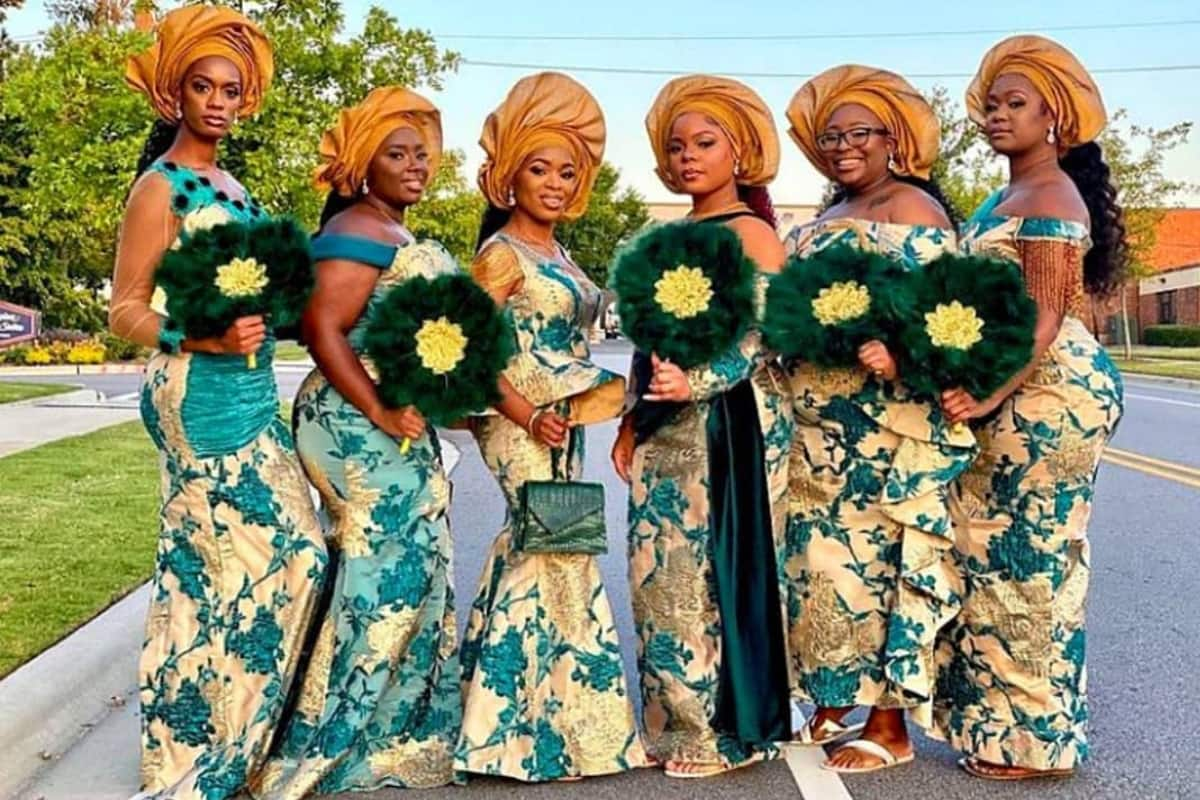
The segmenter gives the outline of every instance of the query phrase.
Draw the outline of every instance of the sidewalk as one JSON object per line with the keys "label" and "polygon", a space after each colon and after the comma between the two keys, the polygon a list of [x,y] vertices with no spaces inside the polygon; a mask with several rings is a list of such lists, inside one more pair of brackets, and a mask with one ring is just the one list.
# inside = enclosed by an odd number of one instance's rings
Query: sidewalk
{"label": "sidewalk", "polygon": [[[139,715],[136,674],[150,587],[145,584],[68,637],[0,681],[0,765],[0,797],[27,800],[125,800],[137,791],[139,776]],[[464,431],[440,431],[446,473],[453,474],[469,435]]]}
{"label": "sidewalk", "polygon": [[137,403],[130,398],[107,399],[102,393],[92,390],[80,389],[71,393],[0,405],[0,457],[26,450],[64,438],[86,434],[105,427],[139,418]]}

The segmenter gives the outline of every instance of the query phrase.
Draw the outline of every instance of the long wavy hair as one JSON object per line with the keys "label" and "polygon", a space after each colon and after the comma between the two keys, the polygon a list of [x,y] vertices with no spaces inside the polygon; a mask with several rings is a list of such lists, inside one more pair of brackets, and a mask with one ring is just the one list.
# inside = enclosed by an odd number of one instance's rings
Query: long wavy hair
{"label": "long wavy hair", "polygon": [[1084,258],[1084,286],[1088,293],[1102,297],[1110,295],[1122,285],[1128,272],[1129,254],[1122,208],[1117,201],[1118,192],[1111,179],[1111,172],[1097,143],[1091,142],[1070,149],[1059,161],[1060,166],[1074,182],[1088,209],[1090,217],[1092,246]]}

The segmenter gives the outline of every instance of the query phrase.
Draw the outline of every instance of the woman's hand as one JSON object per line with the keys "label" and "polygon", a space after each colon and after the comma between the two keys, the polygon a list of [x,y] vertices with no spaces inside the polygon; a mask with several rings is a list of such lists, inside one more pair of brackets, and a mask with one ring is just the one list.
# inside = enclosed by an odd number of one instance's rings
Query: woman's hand
{"label": "woman's hand", "polygon": [[396,438],[415,440],[419,438],[426,432],[426,420],[415,407],[406,406],[398,409],[382,409],[371,415],[371,420],[375,425],[386,433]]}
{"label": "woman's hand", "polygon": [[898,373],[897,363],[886,346],[880,340],[871,340],[862,345],[858,352],[858,358],[861,365],[875,375],[889,381],[894,381]]}
{"label": "woman's hand", "polygon": [[941,404],[943,413],[951,425],[986,416],[997,408],[998,402],[993,400],[980,401],[961,388],[957,388],[944,391],[941,396]]}
{"label": "woman's hand", "polygon": [[685,373],[679,366],[667,360],[660,359],[656,354],[651,354],[653,373],[647,392],[643,398],[649,401],[659,402],[663,401],[686,402],[692,400],[692,392]]}
{"label": "woman's hand", "polygon": [[550,448],[563,448],[572,425],[569,419],[549,409],[537,409],[532,414],[526,425],[526,429],[536,440]]}
{"label": "woman's hand", "polygon": [[266,328],[264,318],[259,315],[239,318],[231,325],[220,338],[214,340],[216,352],[233,355],[248,355],[256,353],[266,338]]}
{"label": "woman's hand", "polygon": [[633,457],[635,446],[635,439],[633,425],[627,419],[621,424],[611,452],[611,460],[617,474],[626,484],[631,483],[631,474]]}

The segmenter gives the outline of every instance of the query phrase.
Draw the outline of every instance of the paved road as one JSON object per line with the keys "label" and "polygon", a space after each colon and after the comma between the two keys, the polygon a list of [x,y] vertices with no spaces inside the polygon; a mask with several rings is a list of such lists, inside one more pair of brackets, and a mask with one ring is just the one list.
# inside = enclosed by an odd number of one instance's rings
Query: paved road
{"label": "paved road", "polygon": [[[807,800],[837,800],[844,797],[931,800],[1146,798],[1200,798],[1200,767],[1192,756],[1200,746],[1195,720],[1200,717],[1200,695],[1193,687],[1200,623],[1193,594],[1200,565],[1200,488],[1108,463],[1101,470],[1091,531],[1094,576],[1089,611],[1089,653],[1094,759],[1075,779],[1051,783],[991,784],[968,778],[954,767],[955,754],[941,744],[917,736],[919,759],[913,764],[888,772],[845,779],[845,795],[837,787],[817,790],[812,769],[800,772]],[[505,798],[513,796],[627,800],[631,797],[678,798],[784,798],[801,796],[787,764],[777,762],[704,782],[670,781],[654,770],[570,784],[519,788],[505,781],[475,780],[468,791],[440,790],[420,793],[426,798]],[[1200,393],[1139,382],[1130,380],[1128,410],[1115,444],[1120,449],[1200,467]],[[127,797],[136,778],[136,723],[131,705],[85,742],[86,757],[64,759],[42,782],[35,797],[104,800]],[[464,456],[456,473],[452,520],[456,543],[456,580],[461,616],[465,616],[491,540],[501,522],[501,496],[468,436],[453,435]],[[594,427],[589,436],[586,475],[606,482],[612,550],[600,560],[624,647],[631,682],[634,678],[632,626],[622,536],[625,514],[625,493],[606,463],[615,425]],[[629,356],[621,347],[608,344],[598,347],[598,358],[606,367],[624,369]],[[97,376],[117,394],[136,386],[136,376]],[[410,794],[384,790],[369,797],[400,800]],[[290,375],[281,378],[281,390],[288,391]]]}

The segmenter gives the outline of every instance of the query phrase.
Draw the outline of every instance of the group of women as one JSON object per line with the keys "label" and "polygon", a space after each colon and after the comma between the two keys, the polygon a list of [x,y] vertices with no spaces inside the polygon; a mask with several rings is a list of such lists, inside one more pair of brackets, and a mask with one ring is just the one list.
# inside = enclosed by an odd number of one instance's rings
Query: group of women
{"label": "group of women", "polygon": [[[926,101],[897,74],[862,66],[835,67],[804,84],[786,109],[792,139],[837,189],[818,219],[779,238],[767,190],[781,152],[772,113],[750,88],[729,79],[694,74],[666,84],[647,116],[647,130],[663,184],[692,199],[692,222],[731,228],[760,270],[760,291],[788,259],[840,243],[885,254],[914,270],[941,252],[993,253],[1018,261],[1040,313],[1029,365],[993,397],[916,397],[905,389],[902,365],[881,341],[863,344],[858,369],[825,369],[773,357],[755,330],[711,363],[685,370],[653,353],[636,354],[629,382],[590,361],[587,334],[605,298],[555,238],[555,225],[583,214],[605,150],[605,120],[594,98],[572,78],[547,72],[521,79],[483,125],[480,187],[488,203],[470,273],[513,320],[517,349],[500,382],[501,402],[468,424],[513,516],[524,482],[581,475],[587,424],[623,417],[611,460],[630,487],[628,548],[642,701],[636,722],[614,620],[595,555],[522,553],[506,524],[492,544],[461,644],[457,641],[447,478],[437,437],[416,410],[383,405],[362,347],[365,319],[392,285],[460,269],[440,245],[415,242],[404,221],[437,170],[443,139],[438,109],[405,87],[380,87],[342,114],[320,143],[317,183],[329,195],[314,242],[318,281],[300,331],[317,365],[298,391],[291,430],[278,417],[270,330],[260,317],[241,318],[219,338],[189,339],[156,304],[154,269],[180,236],[219,222],[260,220],[267,212],[215,161],[220,140],[262,104],[273,74],[271,47],[256,25],[224,6],[188,6],[164,17],[152,48],[130,61],[127,77],[159,114],[130,194],[117,257],[110,324],[116,333],[158,350],[147,366],[142,415],[162,457],[162,525],[141,669],[143,795],[218,800],[247,788],[256,799],[448,784],[472,773],[548,782],[657,766],[674,778],[705,777],[778,756],[781,743],[837,744],[825,766],[845,773],[876,770],[912,760],[904,715],[963,752],[968,772],[997,780],[1070,773],[1087,756],[1083,613],[1089,565],[1086,529],[1098,459],[1122,412],[1119,373],[1078,319],[1082,297],[1117,285],[1124,257],[1120,212],[1096,143],[1106,117],[1095,83],[1069,52],[1042,37],[1016,36],[990,49],[967,93],[968,112],[1010,166],[1010,181],[962,225],[929,178],[938,158],[938,121]],[[817,707],[799,731],[791,730],[792,700]],[[309,498],[312,482],[331,523],[324,532]],[[844,719],[857,706],[870,709],[864,727]]]}

